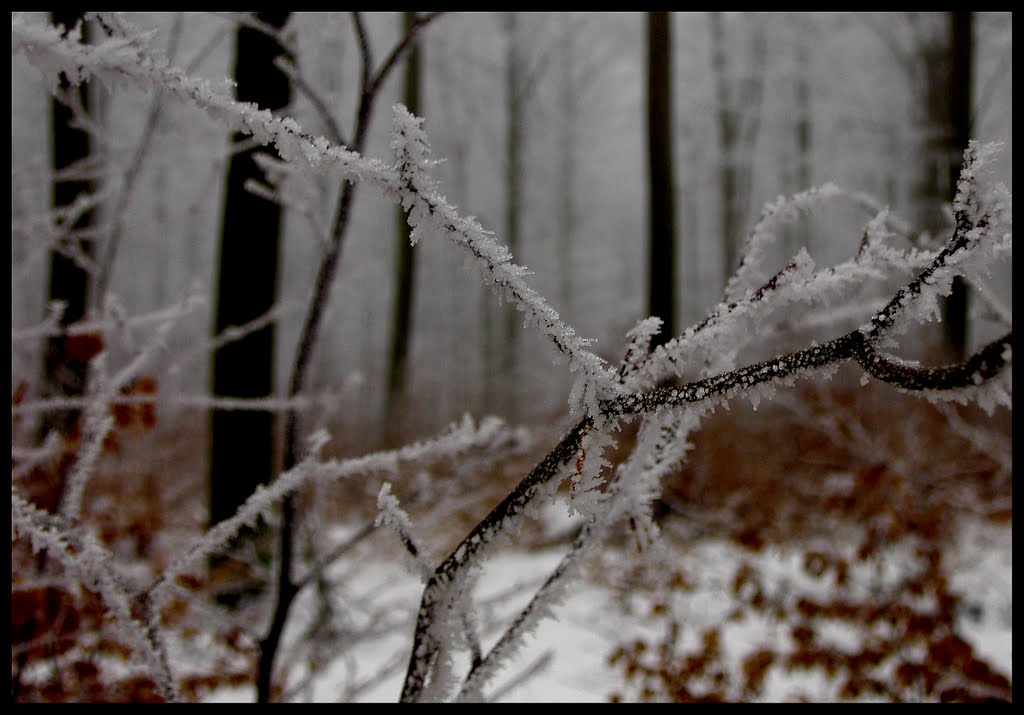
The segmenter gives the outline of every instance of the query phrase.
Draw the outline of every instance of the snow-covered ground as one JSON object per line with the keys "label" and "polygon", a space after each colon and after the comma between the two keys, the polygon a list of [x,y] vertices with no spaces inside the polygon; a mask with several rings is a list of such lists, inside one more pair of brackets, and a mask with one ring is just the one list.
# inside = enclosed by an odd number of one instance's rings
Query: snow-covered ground
{"label": "snow-covered ground", "polygon": [[[549,650],[554,654],[548,668],[501,697],[502,702],[606,702],[612,692],[623,692],[623,674],[607,665],[608,655],[632,635],[649,631],[640,617],[646,610],[634,607],[634,616],[625,616],[610,591],[582,583],[568,602],[557,610],[559,620],[544,623],[519,658],[518,667],[523,667]],[[959,630],[981,658],[1012,679],[1012,529],[974,522],[964,530],[952,570],[953,589],[965,597],[965,607]],[[700,561],[705,578],[700,586],[686,595],[686,614],[696,630],[722,624],[723,652],[728,654],[749,653],[761,645],[772,647],[789,632],[768,618],[748,617],[737,623],[725,623],[725,614],[734,604],[728,594],[728,582],[742,559],[753,563],[756,570],[778,582],[799,583],[802,588],[812,587],[802,567],[802,553],[768,549],[755,555],[728,542],[708,542],[688,559]],[[793,674],[774,668],[766,681],[762,700],[772,702],[786,701],[798,692],[822,700],[834,688],[820,672]],[[529,558],[536,560],[532,568],[541,568],[549,554],[528,557],[507,557],[509,575],[523,571]],[[838,625],[831,635],[839,641],[846,635]]]}
{"label": "snow-covered ground", "polygon": [[[573,586],[570,597],[554,610],[558,618],[545,620],[528,638],[522,651],[485,691],[499,702],[607,702],[613,692],[628,694],[622,670],[607,663],[612,650],[640,635],[656,637],[661,631],[646,620],[645,598],[582,581]],[[828,586],[809,578],[803,567],[802,552],[767,548],[756,554],[728,542],[708,540],[683,557],[685,564],[698,564],[701,576],[674,606],[674,612],[694,633],[719,625],[725,661],[738,668],[741,656],[763,646],[784,651],[789,629],[784,625],[754,614],[727,623],[726,615],[735,605],[729,584],[739,565],[746,560],[768,581],[824,596]],[[958,549],[948,556],[953,588],[966,598],[959,631],[994,668],[1012,679],[1012,546],[1010,526],[974,523],[964,528]],[[407,621],[377,636],[359,643],[316,675],[297,699],[327,702],[349,699],[366,702],[397,701],[406,665],[412,623]],[[479,583],[476,602],[481,606],[482,645],[486,649],[564,554],[556,548],[527,553],[508,551],[494,556]],[[415,610],[422,584],[402,563],[383,563],[361,571],[359,578],[347,582],[344,607],[359,603],[394,604],[394,612]],[[797,696],[828,701],[837,686],[818,671],[793,673],[772,667],[760,700],[787,701]],[[210,701],[253,700],[251,688],[217,692]],[[853,636],[839,623],[826,634],[838,643]],[[389,661],[392,669],[377,681],[369,680]]]}

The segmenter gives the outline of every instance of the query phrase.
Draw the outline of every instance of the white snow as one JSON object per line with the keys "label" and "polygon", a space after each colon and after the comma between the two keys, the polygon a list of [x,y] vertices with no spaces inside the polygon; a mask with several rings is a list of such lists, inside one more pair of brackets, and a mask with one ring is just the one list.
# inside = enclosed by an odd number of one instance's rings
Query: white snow
{"label": "white snow", "polygon": [[[648,600],[643,594],[618,595],[610,588],[585,581],[574,586],[565,602],[553,609],[555,618],[544,620],[498,678],[484,689],[488,697],[497,692],[497,702],[607,702],[612,692],[629,693],[621,669],[610,666],[607,659],[616,647],[645,636],[652,644],[663,630],[646,619]],[[738,674],[742,658],[762,646],[784,652],[792,649],[790,626],[749,610],[743,619],[730,621],[726,618],[736,604],[731,594],[731,578],[743,560],[755,566],[767,589],[792,588],[803,594],[827,596],[827,579],[813,579],[803,569],[803,550],[769,547],[755,554],[726,541],[707,540],[681,558],[681,562],[700,565],[700,578],[692,591],[675,593],[674,612],[684,620],[683,644],[691,648],[704,628],[720,627],[723,654],[731,672]],[[967,597],[958,630],[992,666],[1012,679],[1012,555],[1011,528],[972,522],[965,527],[958,548],[946,555],[954,589]],[[561,547],[526,553],[510,549],[494,556],[478,581],[474,601],[481,613],[482,645],[485,651],[564,555]],[[362,643],[315,676],[310,696],[314,702],[338,701],[352,681],[359,682],[391,660],[393,671],[355,696],[357,702],[396,702],[407,665],[412,623],[403,628]],[[417,604],[423,585],[397,562],[378,564],[345,591],[347,604],[366,599],[410,606]],[[819,671],[789,672],[773,666],[765,680],[761,702],[779,702],[801,697],[828,701],[841,683]],[[818,628],[818,636],[839,646],[853,644],[856,635],[846,623],[831,620]],[[251,702],[254,694],[250,687],[221,690],[205,699],[210,702]],[[543,666],[523,681],[518,676],[540,660]],[[464,672],[466,661],[456,659],[456,673]]]}

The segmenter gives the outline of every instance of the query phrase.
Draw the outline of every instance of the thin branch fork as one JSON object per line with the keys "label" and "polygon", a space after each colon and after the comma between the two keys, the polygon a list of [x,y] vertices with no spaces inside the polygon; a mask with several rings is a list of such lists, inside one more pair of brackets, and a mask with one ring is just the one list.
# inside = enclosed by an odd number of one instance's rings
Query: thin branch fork
{"label": "thin branch fork", "polygon": [[[878,352],[859,330],[855,330],[830,342],[674,388],[659,388],[646,393],[623,396],[600,403],[605,417],[619,417],[700,402],[716,397],[724,398],[757,385],[791,377],[801,372],[853,359],[868,373],[882,381],[907,390],[950,390],[976,386],[998,375],[1010,362],[1012,332],[985,346],[963,363],[941,367],[917,368],[893,360]],[[450,589],[460,568],[535,497],[543,484],[561,474],[561,468],[575,460],[585,435],[594,424],[591,417],[580,420],[559,443],[527,476],[462,542],[437,568],[424,589],[417,621],[411,658],[401,697],[402,702],[416,701],[438,659],[442,645],[436,634],[438,612],[454,595]]]}
{"label": "thin branch fork", "polygon": [[[851,359],[873,377],[901,389],[913,391],[945,391],[976,387],[999,375],[1012,361],[1012,331],[984,346],[964,362],[938,367],[918,367],[880,353],[874,345],[891,326],[907,304],[915,298],[934,273],[947,265],[950,256],[970,246],[971,222],[963,211],[957,212],[955,233],[926,269],[907,284],[863,327],[825,343],[677,387],[662,387],[643,393],[626,394],[599,401],[601,418],[615,418],[712,400],[728,398],[762,384],[784,380]],[[423,591],[407,673],[401,695],[401,702],[418,701],[445,655],[439,632],[462,596],[459,570],[540,492],[542,486],[562,475],[562,468],[577,459],[585,435],[596,423],[590,415],[580,420],[555,447],[491,513],[473,529],[454,551],[438,566]],[[980,217],[979,226],[989,218]]]}

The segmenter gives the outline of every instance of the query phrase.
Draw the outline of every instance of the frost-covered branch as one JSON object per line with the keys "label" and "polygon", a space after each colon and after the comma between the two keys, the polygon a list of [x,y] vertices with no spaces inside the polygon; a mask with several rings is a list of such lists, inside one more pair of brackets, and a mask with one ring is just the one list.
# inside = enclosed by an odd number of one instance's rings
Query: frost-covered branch
{"label": "frost-covered branch", "polygon": [[[415,229],[422,217],[473,255],[482,273],[502,298],[513,302],[525,315],[528,324],[538,325],[568,360],[571,371],[583,371],[577,397],[593,408],[600,388],[612,389],[611,372],[551,307],[524,279],[525,269],[513,263],[511,256],[474,218],[463,218],[434,188],[432,181],[426,176],[428,145],[417,120],[402,108],[396,108],[394,147],[399,160],[398,170],[358,155],[374,95],[408,42],[403,38],[377,72],[365,77],[353,151],[332,145],[326,139],[305,133],[293,119],[277,117],[250,104],[233,100],[227,87],[214,87],[208,80],[189,77],[160,54],[112,38],[92,46],[62,36],[55,28],[33,23],[16,14],[12,19],[12,50],[24,52],[32,62],[53,75],[62,71],[73,84],[93,76],[108,80],[125,77],[144,87],[156,86],[202,108],[236,130],[252,135],[260,143],[273,144],[282,158],[306,169],[335,172],[371,183],[400,198],[408,212],[414,240],[419,236]],[[343,200],[352,193],[344,191],[336,216],[332,244],[316,281],[314,305],[323,304],[340,248],[340,227],[347,225],[348,203]],[[303,369],[315,338],[320,311],[312,310],[308,316],[297,355]],[[297,393],[295,376],[306,370],[293,370],[292,390]],[[432,20],[433,16],[422,16],[417,28]]]}
{"label": "frost-covered branch", "polygon": [[73,37],[64,37],[58,28],[31,20],[19,13],[12,13],[12,52],[23,53],[55,83],[59,73],[63,73],[73,85],[94,77],[106,82],[129,80],[143,89],[157,88],[205,111],[234,130],[250,135],[261,144],[273,144],[281,157],[316,171],[334,171],[390,188],[395,178],[393,173],[382,161],[365,159],[356,152],[331,145],[326,139],[308,134],[292,119],[275,117],[272,112],[232,98],[230,85],[226,83],[215,84],[206,79],[191,77],[168,61],[166,57],[150,48],[147,42],[137,43],[118,38],[110,38],[92,45],[85,44]]}
{"label": "frost-covered branch", "polygon": [[618,387],[613,372],[599,357],[587,348],[589,342],[577,336],[574,329],[563,322],[558,314],[543,297],[526,282],[526,268],[514,263],[509,250],[495,241],[492,232],[487,231],[472,217],[465,218],[437,192],[436,184],[428,172],[436,163],[430,156],[429,142],[421,127],[422,119],[414,118],[402,104],[394,107],[395,124],[392,143],[398,162],[399,189],[397,193],[412,229],[410,240],[415,245],[427,224],[470,254],[477,269],[501,300],[507,300],[523,313],[526,326],[536,328],[552,342],[558,354],[568,362],[570,371],[581,373],[574,394],[574,406],[578,400],[590,408],[596,407],[597,397],[616,393]]}
{"label": "frost-covered branch", "polygon": [[178,374],[184,366],[193,360],[206,357],[222,347],[263,329],[268,325],[283,318],[297,313],[302,307],[297,303],[277,302],[263,314],[243,324],[229,326],[216,335],[213,339],[204,342],[182,355],[169,366],[168,373],[173,376]]}
{"label": "frost-covered branch", "polygon": [[[789,381],[807,371],[817,368],[824,368],[853,358],[867,372],[881,381],[912,391],[950,391],[978,386],[997,376],[1010,364],[1012,353],[1012,333],[1007,334],[984,347],[962,363],[938,367],[917,367],[878,352],[857,330],[827,343],[677,387],[660,388],[647,393],[622,396],[602,403],[602,410],[609,415],[626,415],[652,412],[664,407],[672,407],[714,399],[728,399],[739,394],[749,393],[753,388],[766,384]],[[1009,399],[1007,395],[996,400]]]}
{"label": "frost-covered branch", "polygon": [[37,449],[12,447],[12,462],[16,463],[12,470],[12,483],[17,481],[32,470],[35,466],[51,459],[57,454],[61,446],[62,438],[58,432],[52,431],[47,436],[43,444]]}
{"label": "frost-covered branch", "polygon": [[[751,389],[763,384],[791,380],[799,374],[815,368],[822,368],[852,359],[875,378],[906,390],[937,392],[958,390],[980,385],[999,375],[1012,359],[1012,331],[980,349],[963,363],[938,367],[919,367],[882,354],[876,346],[915,301],[924,304],[914,306],[913,315],[920,319],[928,316],[938,294],[952,282],[952,271],[945,270],[957,254],[973,245],[981,255],[997,254],[1001,242],[1009,242],[1009,233],[989,235],[990,231],[1008,228],[1008,198],[996,193],[998,200],[986,208],[979,207],[974,165],[991,154],[989,149],[980,150],[973,141],[965,154],[965,168],[954,210],[957,218],[956,228],[949,240],[924,270],[896,292],[895,296],[860,328],[829,342],[680,386],[620,396],[602,403],[601,410],[608,414],[625,415],[714,398],[725,399],[741,392],[757,395]],[[752,294],[760,302],[767,290],[775,290],[779,282],[774,278]],[[1007,392],[996,392],[991,398],[997,402],[1010,400]]]}
{"label": "frost-covered branch", "polygon": [[566,466],[575,463],[579,448],[593,421],[588,416],[578,421],[559,443],[470,533],[450,555],[438,566],[425,586],[416,623],[412,653],[401,696],[402,701],[416,701],[440,662],[447,655],[444,635],[454,627],[452,608],[468,585],[468,564],[477,558],[477,553],[488,546],[492,546],[496,536],[509,528],[510,524],[542,491],[548,493],[552,484],[557,487],[557,477],[564,476]]}
{"label": "frost-covered branch", "polygon": [[[162,636],[150,608],[150,601],[147,594],[137,592],[118,571],[109,552],[90,535],[78,531],[67,519],[41,511],[12,489],[12,530],[30,539],[34,550],[44,550],[55,558],[84,585],[101,595],[136,646],[139,656],[147,666],[164,698],[172,702],[178,700],[178,693],[170,669]],[[133,607],[141,609],[141,619],[134,614]]]}
{"label": "frost-covered branch", "polygon": [[374,523],[375,527],[386,526],[396,533],[407,553],[412,559],[415,569],[419,571],[424,581],[428,579],[432,573],[431,561],[420,541],[414,536],[411,521],[407,512],[401,508],[399,500],[392,492],[390,482],[385,482],[382,486],[378,496],[377,502],[379,513]]}
{"label": "frost-covered branch", "polygon": [[[98,304],[106,294],[114,260],[125,229],[128,208],[146,159],[152,153],[150,149],[163,107],[163,97],[158,91],[153,98],[137,145],[131,161],[122,178],[119,198],[113,210],[111,222],[112,227],[105,241],[97,275],[95,288],[92,292],[93,301]],[[116,25],[119,31],[125,35],[130,35],[135,28],[128,26],[121,26],[122,18],[115,13],[93,13],[101,26],[108,28],[107,32],[112,37],[117,35],[110,27]],[[170,32],[167,54],[169,61],[173,61],[176,54],[184,23],[183,13],[177,13]]]}
{"label": "frost-covered branch", "polygon": [[[478,699],[482,688],[556,599],[582,550],[601,540],[596,536],[616,517],[629,516],[648,534],[656,527],[643,510],[656,493],[662,475],[679,461],[685,448],[685,434],[707,408],[741,394],[755,405],[779,383],[788,384],[811,371],[834,370],[837,364],[852,359],[869,375],[904,390],[974,398],[984,407],[1010,403],[1009,386],[1002,378],[1012,360],[1012,332],[985,346],[961,364],[923,368],[882,353],[878,348],[898,317],[928,318],[930,308],[927,300],[947,289],[951,280],[936,281],[956,253],[970,248],[984,260],[997,256],[1009,240],[1008,195],[995,190],[995,204],[980,208],[974,170],[980,154],[973,143],[965,156],[965,169],[956,206],[957,227],[944,248],[864,326],[822,344],[674,387],[624,393],[598,402],[600,426],[589,416],[580,421],[500,505],[479,524],[437,568],[423,591],[402,698],[403,702],[446,697],[451,684],[447,667],[454,625],[451,614],[464,598],[479,554],[538,495],[541,486],[557,486],[567,464],[575,463],[578,474],[585,463],[587,438],[601,444],[600,433],[618,417],[643,414],[659,419],[682,407],[693,420],[688,424],[643,425],[641,441],[652,440],[650,446],[636,448],[606,492],[582,511],[589,518],[572,549],[486,657],[474,661],[460,693],[461,698]],[[743,302],[752,307],[785,287],[836,276],[836,270],[816,274],[806,252],[750,294]],[[643,384],[635,377],[647,364],[664,359],[673,346],[644,360],[639,356],[659,324],[648,319],[636,325],[617,377],[624,387]],[[872,222],[848,272],[857,275],[857,267],[879,258],[890,260],[894,257],[878,246],[884,211]],[[736,301],[686,334],[688,338],[736,311],[742,303]],[[640,467],[634,459],[651,459],[651,467]],[[756,250],[762,240],[755,231],[751,246]],[[629,497],[617,500],[615,495],[621,488]],[[423,151],[409,164],[423,163]],[[417,205],[414,197],[406,203],[407,210]],[[913,305],[923,296],[925,305]]]}
{"label": "frost-covered branch", "polygon": [[336,145],[343,145],[347,144],[343,137],[343,133],[340,126],[327,105],[326,101],[317,90],[311,87],[304,76],[290,59],[284,55],[279,55],[274,60],[274,66],[287,76],[292,85],[309,101],[327,131],[327,138]]}
{"label": "frost-covered branch", "polygon": [[[69,474],[63,489],[60,511],[76,524],[79,518],[86,485],[100,456],[104,441],[113,426],[113,420],[109,415],[110,406],[119,392],[140,374],[143,367],[152,360],[164,345],[168,334],[174,326],[176,320],[166,320],[158,326],[145,346],[123,367],[112,376],[106,376],[106,352],[101,352],[91,361],[89,382],[84,400],[83,439],[75,465]],[[180,305],[175,318],[184,314],[185,310]]]}
{"label": "frost-covered branch", "polygon": [[54,301],[48,305],[47,317],[39,324],[18,330],[12,332],[12,342],[49,337],[100,334],[104,335],[117,330],[128,330],[154,324],[159,325],[182,318],[204,304],[204,298],[191,290],[180,302],[174,305],[147,313],[131,316],[120,316],[120,308],[108,298],[103,317],[83,320],[65,326],[59,323],[66,307],[63,301]]}
{"label": "frost-covered branch", "polygon": [[373,473],[394,474],[404,463],[427,464],[434,460],[447,459],[473,449],[485,448],[502,439],[506,428],[504,422],[495,418],[483,420],[479,425],[467,417],[436,438],[414,443],[397,449],[373,453],[350,459],[320,461],[318,454],[327,441],[327,435],[322,431],[315,434],[311,439],[306,457],[291,469],[281,474],[270,484],[262,487],[249,497],[232,517],[219,523],[208,531],[159,577],[150,588],[156,595],[167,587],[162,585],[172,581],[196,563],[221,549],[245,526],[252,526],[286,496],[312,481],[329,482],[353,478]]}

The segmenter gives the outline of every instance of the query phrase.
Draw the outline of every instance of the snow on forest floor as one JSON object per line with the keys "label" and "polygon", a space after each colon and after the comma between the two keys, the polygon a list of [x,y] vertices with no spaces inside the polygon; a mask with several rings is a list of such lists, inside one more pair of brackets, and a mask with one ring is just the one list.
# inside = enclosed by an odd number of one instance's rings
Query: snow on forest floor
{"label": "snow on forest floor", "polygon": [[[606,589],[582,584],[568,602],[557,610],[559,621],[544,623],[511,670],[512,674],[550,648],[554,655],[549,668],[502,697],[502,701],[607,702],[611,692],[626,692],[622,670],[611,669],[606,662],[610,653],[633,636],[651,631],[641,617],[648,612],[643,597],[634,597],[630,615],[624,614],[621,602]],[[1010,527],[973,524],[965,532],[951,569],[954,590],[965,596],[966,610],[959,629],[978,655],[1012,679],[1012,548]],[[696,589],[686,594],[688,620],[694,632],[721,624],[724,653],[748,653],[761,645],[770,647],[788,634],[788,629],[767,619],[751,618],[725,625],[725,614],[735,604],[727,586],[741,560],[749,561],[760,573],[791,582],[807,581],[802,569],[802,552],[768,548],[755,555],[727,541],[706,541],[684,560],[700,564],[704,575]],[[767,702],[791,701],[798,693],[813,700],[829,700],[836,687],[818,671],[808,674],[783,673],[777,668],[772,670],[760,700]],[[525,568],[530,557],[506,556],[510,574]],[[537,555],[535,569],[550,555]],[[843,639],[838,623],[834,638]],[[739,659],[734,657],[736,670],[740,667]]]}
{"label": "snow on forest floor", "polygon": [[[629,694],[621,668],[610,667],[608,657],[617,647],[638,637],[656,638],[661,633],[647,621],[647,597],[581,581],[570,588],[570,597],[554,610],[558,618],[544,621],[505,671],[485,691],[499,702],[608,702],[611,693]],[[726,615],[736,604],[728,585],[741,562],[751,563],[766,579],[807,588],[811,585],[802,567],[802,550],[768,547],[755,554],[723,539],[702,541],[679,559],[701,577],[674,607],[692,633],[714,626],[721,627],[722,650],[731,666],[740,667],[739,657],[763,646],[783,650],[789,625],[756,616],[727,622]],[[1012,680],[1012,546],[1010,526],[971,522],[963,530],[958,548],[947,555],[953,589],[964,597],[964,612],[958,629],[978,655]],[[396,702],[405,671],[411,621],[354,647],[348,657],[338,659],[319,672],[296,699],[327,703],[347,698],[363,702]],[[560,560],[565,550],[556,548],[527,552],[509,550],[494,556],[480,579],[476,602],[482,605],[485,650]],[[345,603],[395,604],[396,610],[414,611],[423,586],[402,563],[378,563],[347,583]],[[767,678],[759,701],[775,702],[801,699],[832,701],[837,686],[818,670],[794,674],[774,667]],[[207,701],[252,701],[251,688],[217,691]],[[841,643],[846,636],[839,622],[828,636]],[[375,682],[364,682],[390,662],[390,671]],[[530,677],[521,680],[520,675],[532,670]],[[361,682],[358,693],[350,688]]]}

